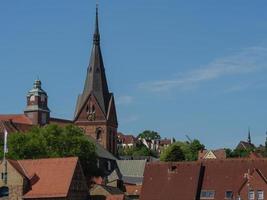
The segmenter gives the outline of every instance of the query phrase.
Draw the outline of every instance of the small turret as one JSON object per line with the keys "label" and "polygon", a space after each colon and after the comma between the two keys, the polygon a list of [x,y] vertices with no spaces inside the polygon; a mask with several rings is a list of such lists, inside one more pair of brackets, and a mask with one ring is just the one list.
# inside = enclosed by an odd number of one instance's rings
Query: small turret
{"label": "small turret", "polygon": [[38,79],[36,80],[35,80],[33,88],[28,92],[27,97],[27,106],[24,112],[27,117],[31,119],[32,123],[36,125],[41,125],[41,126],[46,124],[49,123],[50,113],[50,111],[48,107],[48,98],[47,93],[43,90],[41,86],[42,84],[40,80]]}

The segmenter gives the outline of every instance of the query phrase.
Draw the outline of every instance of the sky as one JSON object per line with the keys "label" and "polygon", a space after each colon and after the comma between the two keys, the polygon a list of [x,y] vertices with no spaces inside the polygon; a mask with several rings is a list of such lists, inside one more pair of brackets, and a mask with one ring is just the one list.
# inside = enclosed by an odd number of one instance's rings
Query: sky
{"label": "sky", "polygon": [[[186,135],[193,139],[199,139],[208,148],[235,147],[240,140],[246,140],[249,126],[251,130],[252,142],[258,145],[265,142],[267,126],[267,1],[236,0],[217,1],[209,0],[199,1],[185,0],[136,0],[132,1],[118,0],[107,1],[99,0],[99,11],[101,39],[101,45],[109,87],[115,96],[120,131],[136,135],[146,129],[158,131],[162,137],[174,137],[178,140],[187,140]],[[96,1],[88,0],[48,0],[44,1],[28,0],[0,1],[0,100],[0,114],[22,113],[26,103],[26,94],[32,87],[34,80],[40,78],[49,97],[49,107],[53,117],[72,119],[78,94],[82,92],[92,44]]]}

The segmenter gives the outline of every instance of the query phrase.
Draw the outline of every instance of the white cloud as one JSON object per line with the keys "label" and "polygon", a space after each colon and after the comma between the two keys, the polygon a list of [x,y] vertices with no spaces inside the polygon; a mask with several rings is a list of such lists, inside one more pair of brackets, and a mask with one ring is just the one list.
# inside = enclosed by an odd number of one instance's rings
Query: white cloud
{"label": "white cloud", "polygon": [[133,97],[132,96],[124,95],[123,96],[119,96],[116,101],[117,105],[128,105],[132,103],[133,101]]}
{"label": "white cloud", "polygon": [[155,92],[164,91],[170,90],[175,88],[180,89],[185,89],[193,87],[202,83],[203,82],[214,80],[226,76],[230,76],[244,74],[253,72],[267,68],[267,47],[251,47],[242,50],[234,55],[221,58],[215,60],[205,66],[198,69],[186,72],[181,75],[175,79],[171,80],[162,80],[147,82],[140,84],[140,88]]}

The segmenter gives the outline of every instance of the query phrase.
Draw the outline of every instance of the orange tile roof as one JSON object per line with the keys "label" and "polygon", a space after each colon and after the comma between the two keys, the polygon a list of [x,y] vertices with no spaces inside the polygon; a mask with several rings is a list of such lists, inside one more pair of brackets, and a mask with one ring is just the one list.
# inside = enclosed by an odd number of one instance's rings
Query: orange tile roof
{"label": "orange tile roof", "polygon": [[0,115],[0,121],[8,121],[12,120],[12,122],[26,124],[32,124],[32,122],[26,115],[22,114],[12,114],[10,115]]}
{"label": "orange tile roof", "polygon": [[48,159],[26,160],[18,160],[18,162],[25,171],[26,175],[32,176],[37,175],[39,179],[32,187],[31,190],[24,195],[24,198],[28,199],[33,198],[67,197],[70,186],[74,172],[78,162],[78,157],[70,157],[68,158],[52,158]]}

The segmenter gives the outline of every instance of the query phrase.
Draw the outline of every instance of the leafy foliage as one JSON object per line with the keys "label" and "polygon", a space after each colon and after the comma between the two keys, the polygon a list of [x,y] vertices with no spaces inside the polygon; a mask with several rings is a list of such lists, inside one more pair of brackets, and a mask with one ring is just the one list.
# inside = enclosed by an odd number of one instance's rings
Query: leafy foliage
{"label": "leafy foliage", "polygon": [[8,151],[7,157],[13,159],[35,159],[42,158],[65,157],[78,156],[80,160],[81,164],[86,175],[89,175],[89,172],[93,174],[96,170],[96,160],[95,145],[87,139],[81,129],[75,126],[71,125],[67,126],[63,128],[56,125],[48,125],[42,128],[36,127],[26,133],[14,133],[9,135],[8,140]]}
{"label": "leafy foliage", "polygon": [[158,132],[153,131],[149,130],[146,130],[144,131],[138,135],[138,138],[147,139],[152,139],[150,140],[154,139],[152,140],[157,139],[161,139],[161,137]]}
{"label": "leafy foliage", "polygon": [[[184,158],[182,160],[190,161],[194,161],[198,159],[198,151],[205,148],[206,147],[202,144],[201,144],[199,140],[194,139],[192,142],[184,142],[178,141],[174,143],[162,152],[160,158],[162,161],[166,161],[166,157],[172,157],[172,156],[168,154],[174,154],[172,150],[175,147],[173,146],[178,146],[181,150],[183,154],[183,157],[182,156],[177,159],[176,161],[180,161],[182,159],[179,158]],[[174,156],[175,158],[175,155]]]}
{"label": "leafy foliage", "polygon": [[157,153],[147,148],[144,144],[140,143],[137,143],[135,147],[131,148],[124,148],[126,149],[121,148],[118,150],[118,154],[121,156],[150,156],[157,157]]}
{"label": "leafy foliage", "polygon": [[180,161],[185,160],[185,156],[182,150],[179,145],[175,144],[173,145],[172,145],[168,148],[161,154],[160,159],[161,161],[170,162]]}
{"label": "leafy foliage", "polygon": [[239,148],[232,150],[228,148],[224,150],[226,151],[226,157],[229,158],[244,157],[248,157],[250,153],[254,151],[254,149],[250,148],[252,149],[237,149]]}

